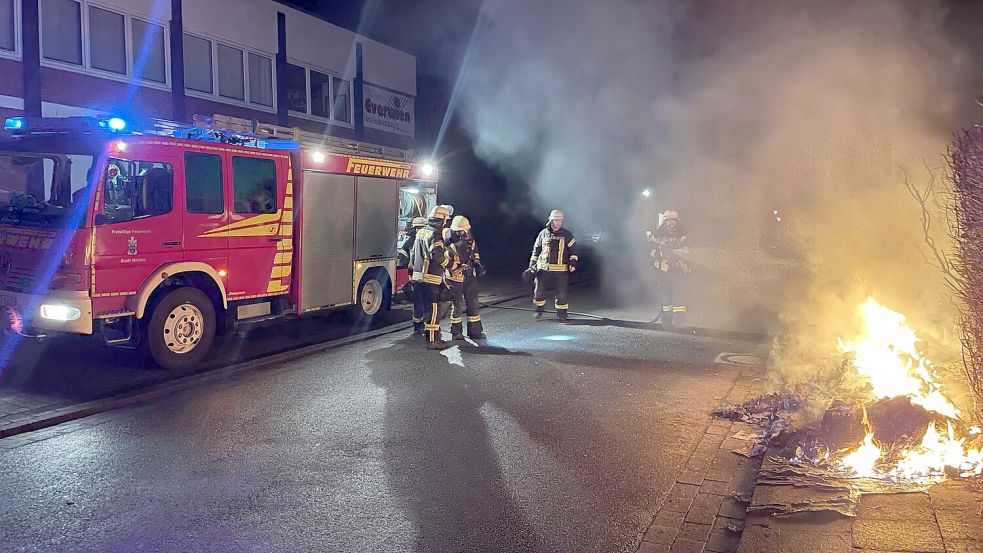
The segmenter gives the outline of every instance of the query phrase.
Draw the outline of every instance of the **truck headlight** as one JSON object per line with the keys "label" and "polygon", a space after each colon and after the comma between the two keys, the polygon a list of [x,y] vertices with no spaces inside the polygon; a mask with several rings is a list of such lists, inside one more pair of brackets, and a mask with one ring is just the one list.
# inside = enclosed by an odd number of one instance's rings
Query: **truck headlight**
{"label": "truck headlight", "polygon": [[43,304],[40,309],[41,318],[59,321],[71,321],[78,320],[81,316],[81,311],[76,308],[62,305],[48,304]]}

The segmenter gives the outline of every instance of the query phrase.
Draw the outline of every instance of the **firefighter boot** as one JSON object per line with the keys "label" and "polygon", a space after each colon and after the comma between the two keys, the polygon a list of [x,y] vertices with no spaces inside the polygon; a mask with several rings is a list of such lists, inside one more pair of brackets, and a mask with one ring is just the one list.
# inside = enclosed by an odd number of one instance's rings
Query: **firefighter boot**
{"label": "firefighter boot", "polygon": [[487,338],[483,331],[483,327],[480,316],[468,316],[468,337],[475,341],[486,340]]}
{"label": "firefighter boot", "polygon": [[558,309],[557,312],[557,317],[558,321],[563,322],[568,322],[568,313],[566,309]]}
{"label": "firefighter boot", "polygon": [[451,319],[452,321],[451,330],[452,340],[466,340],[463,332],[463,321],[459,317],[456,321],[453,315]]}
{"label": "firefighter boot", "polygon": [[422,321],[414,321],[413,328],[413,334],[415,335],[419,334],[423,334],[425,330],[425,323]]}
{"label": "firefighter boot", "polygon": [[688,326],[686,321],[687,315],[687,310],[685,306],[676,306],[673,311],[672,316],[672,324],[675,328],[685,330],[689,327]]}
{"label": "firefighter boot", "polygon": [[535,310],[534,317],[534,319],[538,321],[543,319],[544,313],[544,308],[542,307],[537,306]]}

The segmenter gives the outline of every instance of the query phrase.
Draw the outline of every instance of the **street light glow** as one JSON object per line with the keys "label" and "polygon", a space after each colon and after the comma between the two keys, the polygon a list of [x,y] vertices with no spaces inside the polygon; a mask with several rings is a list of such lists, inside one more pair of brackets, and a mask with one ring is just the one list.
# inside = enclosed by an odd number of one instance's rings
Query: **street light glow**
{"label": "street light glow", "polygon": [[650,197],[651,193],[649,189],[644,189],[642,192],[642,196],[646,198]]}
{"label": "street light glow", "polygon": [[428,161],[428,162],[423,163],[421,167],[421,171],[423,175],[428,177],[432,175],[436,169],[433,163]]}

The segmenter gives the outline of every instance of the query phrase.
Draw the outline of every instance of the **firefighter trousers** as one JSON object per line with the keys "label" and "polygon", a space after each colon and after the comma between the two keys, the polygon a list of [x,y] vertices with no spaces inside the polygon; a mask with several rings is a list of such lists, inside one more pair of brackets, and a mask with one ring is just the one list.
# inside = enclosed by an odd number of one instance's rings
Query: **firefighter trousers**
{"label": "firefighter trousers", "polygon": [[438,285],[419,282],[418,284],[422,290],[421,294],[423,299],[425,323],[424,332],[427,343],[433,343],[442,341],[440,325],[440,321],[444,313],[441,301],[441,289],[444,285]]}
{"label": "firefighter trousers", "polygon": [[660,322],[666,326],[686,326],[687,307],[682,298],[682,286],[683,274],[681,270],[672,270],[665,272],[661,271],[657,272],[657,284],[661,307],[661,315]]}
{"label": "firefighter trousers", "polygon": [[422,326],[425,321],[426,307],[426,303],[424,296],[424,284],[421,282],[412,282],[413,320],[415,329],[423,330]]}
{"label": "firefighter trousers", "polygon": [[449,281],[452,298],[452,302],[450,314],[451,328],[451,335],[463,334],[463,317],[467,316],[467,335],[472,338],[479,337],[483,332],[483,327],[479,313],[480,306],[478,300],[478,293],[477,278],[473,276],[467,276],[463,282]]}
{"label": "firefighter trousers", "polygon": [[559,316],[565,316],[569,308],[567,295],[569,279],[569,273],[565,271],[561,272],[539,271],[535,279],[534,298],[534,302],[537,311],[544,311],[548,296],[555,291],[555,300],[554,305]]}

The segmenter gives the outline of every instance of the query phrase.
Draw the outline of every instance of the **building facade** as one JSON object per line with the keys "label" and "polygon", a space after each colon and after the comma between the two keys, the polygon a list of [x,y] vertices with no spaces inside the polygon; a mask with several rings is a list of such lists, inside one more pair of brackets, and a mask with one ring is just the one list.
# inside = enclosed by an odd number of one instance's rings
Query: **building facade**
{"label": "building facade", "polygon": [[0,0],[0,115],[57,116],[107,114],[134,115],[190,122],[194,115],[223,114],[402,149],[412,149],[415,130],[416,61],[413,56],[271,0]]}

